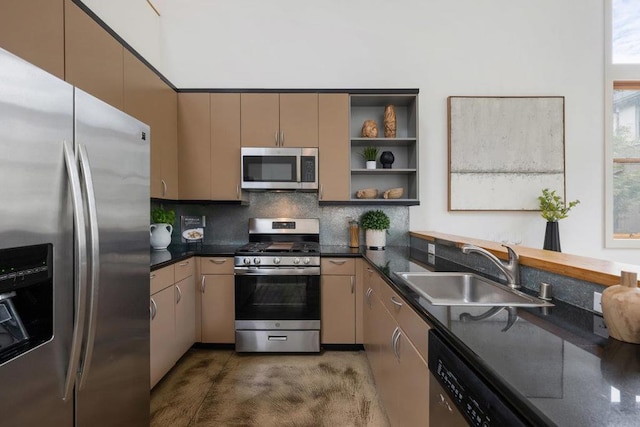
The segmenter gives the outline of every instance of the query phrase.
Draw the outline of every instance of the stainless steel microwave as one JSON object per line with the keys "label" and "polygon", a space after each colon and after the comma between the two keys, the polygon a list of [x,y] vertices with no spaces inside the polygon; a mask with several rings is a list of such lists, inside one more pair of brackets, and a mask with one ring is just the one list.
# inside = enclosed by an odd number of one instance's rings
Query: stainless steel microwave
{"label": "stainless steel microwave", "polygon": [[251,190],[303,190],[312,191],[318,189],[318,148],[267,148],[242,147],[241,156],[242,189]]}

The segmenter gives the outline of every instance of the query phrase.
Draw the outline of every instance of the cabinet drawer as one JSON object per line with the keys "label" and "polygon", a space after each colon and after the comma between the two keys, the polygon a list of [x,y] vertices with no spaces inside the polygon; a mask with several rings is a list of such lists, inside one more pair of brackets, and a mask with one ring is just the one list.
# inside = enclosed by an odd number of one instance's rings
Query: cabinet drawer
{"label": "cabinet drawer", "polygon": [[180,281],[190,276],[194,275],[195,269],[195,258],[189,258],[178,262],[174,264],[175,268],[175,282]]}
{"label": "cabinet drawer", "polygon": [[174,270],[174,264],[154,271],[150,272],[150,295],[160,291],[165,288],[174,284],[175,283]]}
{"label": "cabinet drawer", "polygon": [[204,257],[200,259],[200,274],[234,274],[234,266],[233,257]]}
{"label": "cabinet drawer", "polygon": [[355,258],[321,258],[321,274],[338,275],[355,275]]}

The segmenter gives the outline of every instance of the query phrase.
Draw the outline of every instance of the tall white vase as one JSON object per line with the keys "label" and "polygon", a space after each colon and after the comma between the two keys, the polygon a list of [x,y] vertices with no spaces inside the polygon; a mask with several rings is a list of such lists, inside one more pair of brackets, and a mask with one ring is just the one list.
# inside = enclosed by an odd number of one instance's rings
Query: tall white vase
{"label": "tall white vase", "polygon": [[167,248],[171,242],[171,235],[173,228],[170,224],[162,223],[156,224],[150,224],[150,243],[151,247],[155,250],[162,250]]}
{"label": "tall white vase", "polygon": [[384,249],[386,242],[386,230],[377,230],[367,229],[365,233],[367,247],[371,249]]}

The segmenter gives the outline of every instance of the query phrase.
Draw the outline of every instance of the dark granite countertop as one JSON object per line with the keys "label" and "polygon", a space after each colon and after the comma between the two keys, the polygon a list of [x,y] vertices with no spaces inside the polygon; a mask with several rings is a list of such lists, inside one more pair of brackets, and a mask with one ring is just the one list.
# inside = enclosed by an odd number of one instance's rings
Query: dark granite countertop
{"label": "dark granite countertop", "polygon": [[[321,246],[321,256],[365,257],[386,277],[388,281],[424,319],[433,325],[444,339],[465,359],[471,364],[479,375],[535,425],[584,426],[636,426],[640,424],[640,345],[628,344],[608,338],[601,317],[559,301],[553,301],[556,306],[545,311],[537,308],[497,309],[493,316],[483,317],[492,307],[455,307],[433,306],[416,294],[395,276],[393,272],[414,271],[461,271],[464,267],[436,258],[433,267],[411,260],[408,247],[389,247],[380,251],[349,248],[345,246]],[[190,256],[232,256],[236,246],[212,246],[190,247],[172,247],[162,254],[152,251],[152,270]],[[508,329],[509,316],[516,316],[516,321]]]}

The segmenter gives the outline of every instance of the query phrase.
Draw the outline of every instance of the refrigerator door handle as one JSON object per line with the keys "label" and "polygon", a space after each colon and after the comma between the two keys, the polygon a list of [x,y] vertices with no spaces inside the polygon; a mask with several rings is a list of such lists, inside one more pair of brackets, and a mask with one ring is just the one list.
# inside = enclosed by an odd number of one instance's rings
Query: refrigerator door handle
{"label": "refrigerator door handle", "polygon": [[91,170],[86,149],[84,145],[79,143],[78,148],[81,176],[84,186],[83,190],[86,197],[86,202],[89,227],[88,244],[89,242],[89,258],[91,271],[89,276],[90,302],[87,327],[88,327],[87,337],[79,373],[79,389],[82,390],[86,382],[90,368],[93,354],[96,333],[97,313],[98,309],[99,277],[100,270],[99,257],[99,231],[97,217],[96,201]]}
{"label": "refrigerator door handle", "polygon": [[63,147],[64,157],[71,195],[75,231],[74,239],[75,245],[74,249],[76,261],[74,269],[74,286],[77,290],[76,309],[72,340],[62,399],[66,401],[74,397],[73,390],[77,375],[84,332],[86,310],[87,266],[85,223],[83,211],[83,203],[79,175],[71,143],[63,140]]}

